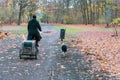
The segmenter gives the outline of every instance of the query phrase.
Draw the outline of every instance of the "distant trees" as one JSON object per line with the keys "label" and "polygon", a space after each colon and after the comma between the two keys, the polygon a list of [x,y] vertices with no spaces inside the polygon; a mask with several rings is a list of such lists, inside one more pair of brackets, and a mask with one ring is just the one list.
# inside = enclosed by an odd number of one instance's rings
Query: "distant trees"
{"label": "distant trees", "polygon": [[[112,20],[114,14],[113,14],[115,10],[115,8],[115,6],[120,9],[120,6],[117,6],[115,5],[119,5],[120,1],[116,2],[118,0],[53,0],[47,3],[49,4],[47,4],[48,6],[52,5],[50,4],[55,5],[47,8],[45,9],[47,10],[51,10],[51,12],[48,11],[48,16],[53,18],[49,19],[52,22],[67,23],[80,23],[87,24],[91,24],[95,25],[93,24],[106,23],[110,23]],[[119,10],[116,10],[117,12],[115,13],[118,13]],[[55,15],[54,16],[54,17],[51,16]]]}
{"label": "distant trees", "polygon": [[[36,11],[38,7],[37,2],[39,0],[2,0],[4,1],[0,0],[1,2],[0,8],[1,10],[0,15],[1,13],[0,17],[1,21],[3,21],[5,23],[9,23],[16,22],[19,26],[21,22],[22,21],[27,21],[29,17],[30,19],[31,15],[32,14]],[[3,4],[5,5],[2,5]]]}
{"label": "distant trees", "polygon": [[115,18],[120,17],[120,1],[118,0],[0,0],[0,11],[1,9],[0,16],[0,20],[7,23],[17,22],[17,23],[19,26],[21,22],[25,22],[29,20],[30,19],[32,14],[36,13],[36,10],[38,10],[38,8],[41,12],[42,10],[42,14],[41,21],[44,22],[50,23],[48,22],[59,23],[69,24],[78,23],[86,24],[91,24],[96,25],[94,24],[104,23],[108,24]]}
{"label": "distant trees", "polygon": [[2,0],[4,1],[1,0],[0,5],[0,22],[3,23],[11,22],[12,18],[11,20],[12,14],[13,13],[14,13],[13,9],[12,8],[11,0],[8,2],[6,1],[8,0]]}
{"label": "distant trees", "polygon": [[37,0],[19,0],[18,2],[19,8],[19,12],[18,25],[20,25],[21,21],[21,15],[26,15],[26,13],[31,20],[32,13],[33,14],[37,9]]}

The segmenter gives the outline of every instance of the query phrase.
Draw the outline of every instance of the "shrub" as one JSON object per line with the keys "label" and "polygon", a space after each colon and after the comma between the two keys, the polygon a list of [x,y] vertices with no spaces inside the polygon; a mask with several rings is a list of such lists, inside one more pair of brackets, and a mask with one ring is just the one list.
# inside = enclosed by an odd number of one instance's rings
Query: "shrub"
{"label": "shrub", "polygon": [[112,24],[116,24],[116,25],[120,26],[120,18],[117,18],[113,19],[114,20],[110,23]]}
{"label": "shrub", "polygon": [[74,23],[74,19],[73,21],[72,17],[65,15],[63,18],[63,23],[66,24],[73,24]]}

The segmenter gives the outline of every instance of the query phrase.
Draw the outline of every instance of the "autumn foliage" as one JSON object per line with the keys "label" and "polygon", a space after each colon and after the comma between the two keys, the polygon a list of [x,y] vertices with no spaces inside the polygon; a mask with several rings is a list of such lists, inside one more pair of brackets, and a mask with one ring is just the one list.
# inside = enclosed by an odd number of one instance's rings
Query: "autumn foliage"
{"label": "autumn foliage", "polygon": [[106,71],[118,74],[119,76],[120,74],[120,53],[119,55],[120,51],[120,37],[114,38],[116,37],[112,37],[110,36],[114,33],[110,32],[99,32],[95,31],[97,32],[85,32],[81,33],[79,37],[75,42],[75,43],[80,50],[81,54],[86,54],[88,57],[87,61],[90,62],[92,62],[96,64],[92,65],[93,69],[93,71]]}
{"label": "autumn foliage", "polygon": [[6,32],[0,32],[0,39],[2,39],[10,34]]}

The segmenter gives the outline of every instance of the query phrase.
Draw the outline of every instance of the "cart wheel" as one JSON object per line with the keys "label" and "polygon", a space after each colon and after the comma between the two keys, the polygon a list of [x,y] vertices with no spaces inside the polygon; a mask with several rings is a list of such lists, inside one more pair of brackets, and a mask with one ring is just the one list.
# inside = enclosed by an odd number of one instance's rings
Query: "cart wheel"
{"label": "cart wheel", "polygon": [[38,48],[36,46],[36,52],[39,52]]}
{"label": "cart wheel", "polygon": [[22,59],[21,54],[19,54],[20,59]]}
{"label": "cart wheel", "polygon": [[22,59],[21,54],[22,53],[22,49],[20,49],[19,54],[20,59]]}
{"label": "cart wheel", "polygon": [[22,55],[21,52],[22,54],[22,49],[19,50],[19,55],[20,59],[22,59]]}
{"label": "cart wheel", "polygon": [[35,59],[37,59],[37,55],[35,55]]}
{"label": "cart wheel", "polygon": [[35,59],[37,59],[37,50],[35,54]]}
{"label": "cart wheel", "polygon": [[35,59],[37,59],[37,55],[38,51],[36,51],[34,57],[35,55]]}

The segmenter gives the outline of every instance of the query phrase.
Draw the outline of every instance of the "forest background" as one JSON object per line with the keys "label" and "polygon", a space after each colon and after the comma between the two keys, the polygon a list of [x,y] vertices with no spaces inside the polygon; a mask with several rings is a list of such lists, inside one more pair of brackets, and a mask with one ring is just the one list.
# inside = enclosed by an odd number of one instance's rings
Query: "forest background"
{"label": "forest background", "polygon": [[71,24],[93,24],[91,25],[100,24],[107,24],[108,27],[109,25],[115,18],[119,18],[120,16],[120,0],[0,0],[0,23],[3,24],[10,24],[15,23],[19,25],[22,23],[26,23],[27,22],[31,19],[32,15],[32,14],[36,14],[38,16],[38,20],[45,23],[54,23]]}

